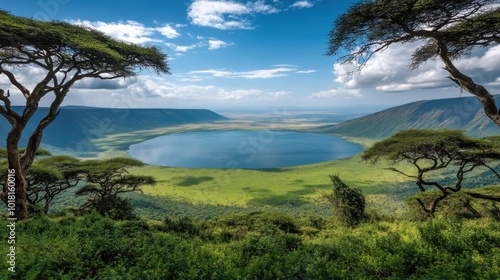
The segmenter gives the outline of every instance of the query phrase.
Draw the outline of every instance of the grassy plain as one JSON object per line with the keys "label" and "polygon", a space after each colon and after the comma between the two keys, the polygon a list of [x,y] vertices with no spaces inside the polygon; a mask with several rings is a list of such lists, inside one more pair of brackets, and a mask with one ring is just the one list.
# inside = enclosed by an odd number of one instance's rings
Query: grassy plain
{"label": "grassy plain", "polygon": [[287,204],[299,206],[304,203],[316,203],[321,194],[331,190],[331,184],[328,174],[338,174],[350,186],[360,188],[367,197],[371,207],[380,208],[395,208],[388,211],[402,210],[404,202],[397,197],[404,189],[407,184],[400,185],[394,184],[395,180],[400,182],[405,179],[397,176],[392,172],[384,169],[380,166],[375,166],[361,161],[359,155],[351,158],[292,167],[256,170],[240,169],[197,169],[153,166],[132,169],[131,173],[154,176],[158,183],[154,186],[143,186],[144,193],[148,195],[165,196],[183,201],[234,206],[261,205],[273,206]]}
{"label": "grassy plain", "polygon": [[[274,206],[287,205],[295,207],[310,203],[319,203],[320,194],[331,191],[330,174],[338,174],[349,186],[360,188],[367,197],[369,208],[376,208],[387,213],[399,213],[405,209],[404,197],[414,193],[415,189],[408,187],[407,179],[383,168],[380,164],[376,166],[364,161],[363,163],[359,155],[349,158],[299,166],[267,169],[219,169],[167,167],[148,165],[144,167],[131,169],[131,173],[153,176],[158,181],[156,185],[143,187],[144,194],[197,204],[212,204],[243,207],[250,206]],[[231,130],[261,130],[315,132],[321,133],[321,128],[336,117],[327,118],[302,117],[307,113],[302,112],[301,116],[279,113],[252,115],[233,115],[231,120],[204,124],[194,124],[139,131],[123,134],[117,134],[96,140],[95,144],[103,150],[100,157],[119,156],[129,156],[126,152],[129,146],[162,135],[194,131]],[[361,138],[351,138],[346,140],[368,147],[376,140]]]}
{"label": "grassy plain", "polygon": [[[131,169],[130,173],[153,176],[157,181],[156,185],[143,187],[144,195],[153,196],[157,200],[176,201],[196,204],[245,207],[280,207],[297,208],[308,205],[322,203],[320,198],[323,193],[331,191],[332,186],[328,175],[338,174],[342,180],[352,187],[361,189],[365,195],[370,208],[385,214],[403,214],[407,208],[405,199],[419,191],[409,178],[386,169],[389,164],[379,164],[375,165],[362,161],[359,153],[354,157],[312,164],[280,168],[264,169],[220,169],[167,167],[151,165]],[[322,128],[336,117],[319,118],[302,116],[307,115],[303,111],[301,115],[287,114],[232,115],[231,120],[204,124],[194,124],[139,131],[125,134],[116,134],[97,140],[95,144],[103,150],[100,157],[119,156],[128,156],[127,152],[128,146],[162,135],[194,131],[233,130],[260,130],[313,132],[322,133]],[[375,143],[377,139],[359,138],[346,138],[346,140],[357,143],[366,148]],[[399,165],[398,169],[412,174],[411,166]],[[444,174],[439,176],[453,177],[453,174]]]}

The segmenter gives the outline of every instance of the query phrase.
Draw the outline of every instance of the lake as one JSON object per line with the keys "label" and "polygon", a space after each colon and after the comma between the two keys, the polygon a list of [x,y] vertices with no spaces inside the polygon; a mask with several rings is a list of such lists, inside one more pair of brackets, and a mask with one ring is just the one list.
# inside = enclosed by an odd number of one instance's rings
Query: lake
{"label": "lake", "polygon": [[165,135],[137,144],[131,145],[128,152],[131,156],[149,164],[168,166],[198,168],[241,168],[256,169],[292,166],[319,162],[348,157],[352,156],[362,151],[362,147],[356,144],[348,142],[340,138],[319,134],[282,131],[263,131],[237,130],[235,131],[215,131],[193,132]]}

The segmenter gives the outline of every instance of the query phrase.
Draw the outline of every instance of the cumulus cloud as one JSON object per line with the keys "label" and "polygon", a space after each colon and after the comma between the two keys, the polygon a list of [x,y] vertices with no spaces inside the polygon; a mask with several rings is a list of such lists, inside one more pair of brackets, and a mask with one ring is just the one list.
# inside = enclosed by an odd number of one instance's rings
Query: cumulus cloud
{"label": "cumulus cloud", "polygon": [[116,39],[137,44],[142,44],[150,42],[161,42],[162,40],[154,37],[159,33],[169,39],[177,38],[180,34],[171,26],[168,24],[158,27],[148,27],[141,23],[134,21],[106,22],[99,21],[93,22],[86,20],[75,20],[70,23],[89,27],[100,31]]}
{"label": "cumulus cloud", "polygon": [[233,44],[220,40],[214,39],[210,39],[208,42],[209,47],[208,45],[209,50],[213,50],[230,46]]}
{"label": "cumulus cloud", "polygon": [[178,45],[171,43],[164,44],[176,52],[181,53],[188,52],[188,51],[200,46],[198,44],[184,45]]}
{"label": "cumulus cloud", "polygon": [[193,25],[203,26],[215,28],[223,30],[234,29],[253,29],[252,23],[250,19],[252,15],[259,14],[265,14],[276,13],[280,10],[270,5],[267,5],[263,0],[250,2],[245,4],[235,1],[213,0],[194,0],[188,8],[188,17]]}
{"label": "cumulus cloud", "polygon": [[297,1],[290,6],[290,7],[295,8],[301,9],[304,8],[310,8],[314,6],[314,4],[308,1]]}
{"label": "cumulus cloud", "polygon": [[156,30],[162,34],[164,36],[169,39],[173,39],[179,37],[180,35],[174,28],[167,24],[162,27],[156,28]]}
{"label": "cumulus cloud", "polygon": [[267,14],[278,13],[279,11],[279,9],[270,5],[267,5],[264,0],[260,0],[260,1],[253,2],[249,2],[247,5],[250,7],[253,12],[258,13]]}
{"label": "cumulus cloud", "polygon": [[[339,83],[343,88],[350,89],[375,88],[380,91],[388,92],[407,91],[411,90],[450,87],[456,86],[453,82],[448,79],[449,73],[444,70],[441,60],[430,61],[422,65],[416,70],[410,71],[409,67],[411,56],[415,49],[422,43],[416,42],[411,44],[397,45],[392,45],[384,51],[373,55],[360,71],[352,71],[360,64],[345,64],[335,63],[333,67],[333,71],[335,78],[335,82]],[[476,82],[484,84],[494,84],[494,82],[500,75],[500,46],[496,46],[485,50],[484,49],[476,51],[471,57],[455,61],[455,65],[466,74],[471,76]]]}
{"label": "cumulus cloud", "polygon": [[73,87],[75,89],[80,89],[99,90],[101,89],[106,90],[110,90],[123,89],[136,82],[136,77],[131,77],[133,78],[121,79],[105,80],[94,78],[83,79],[76,82]]}
{"label": "cumulus cloud", "polygon": [[208,50],[214,50],[231,46],[233,45],[233,43],[211,38],[212,39],[206,39],[202,37],[197,37],[198,42],[188,45],[179,45],[172,43],[165,43],[166,46],[170,48],[174,51],[179,55],[195,49],[198,48],[206,48],[208,45]]}
{"label": "cumulus cloud", "polygon": [[219,101],[242,100],[248,99],[255,100],[271,100],[283,98],[289,93],[285,91],[268,91],[260,89],[235,89],[231,90],[211,85],[207,85],[181,84],[173,83],[157,77],[143,75],[138,77],[138,80],[127,88],[127,91],[119,92],[116,94],[130,94],[144,98],[157,98],[177,100],[208,101]]}
{"label": "cumulus cloud", "polygon": [[500,60],[500,44],[487,49],[483,52],[480,52],[471,57],[462,59],[456,63],[457,67],[461,68],[470,69],[480,69],[486,71],[498,71],[500,68],[499,62]]}
{"label": "cumulus cloud", "polygon": [[[286,98],[290,92],[251,88],[240,88],[232,89],[211,85],[199,85],[186,81],[173,82],[158,76],[150,75],[139,75],[133,78],[110,80],[86,79],[76,82],[64,103],[103,107],[152,107],[165,106],[177,102],[200,102],[200,104],[236,101],[247,102],[263,100],[274,100]],[[28,89],[32,89],[43,75],[44,71],[36,67],[27,66],[16,69],[16,76]],[[11,91],[11,100],[15,105],[24,104],[25,100],[21,93],[11,85],[5,75],[0,75],[0,88]],[[43,100],[43,106],[47,106],[52,99],[50,97]]]}
{"label": "cumulus cloud", "polygon": [[[127,88],[131,84],[135,83],[135,77],[131,77],[126,79],[119,79],[105,80],[97,78],[88,78],[76,81],[72,88],[73,89],[100,90],[114,90]],[[20,83],[29,90],[31,91],[36,85],[46,74],[46,70],[40,67],[39,66],[31,66],[17,67],[14,69],[10,69]],[[0,75],[0,88],[4,89],[8,89],[13,93],[20,91],[14,87],[5,75]],[[63,77],[59,75],[61,79]]]}

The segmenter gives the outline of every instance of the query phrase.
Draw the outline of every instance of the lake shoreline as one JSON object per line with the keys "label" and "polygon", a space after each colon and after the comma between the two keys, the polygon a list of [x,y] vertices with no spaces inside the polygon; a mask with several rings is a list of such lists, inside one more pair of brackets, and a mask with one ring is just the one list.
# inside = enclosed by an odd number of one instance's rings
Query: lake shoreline
{"label": "lake shoreline", "polygon": [[272,130],[223,130],[219,131],[209,131],[187,132],[160,136],[140,143],[131,145],[127,151],[129,155],[148,164],[189,168],[228,168],[259,169],[287,167],[326,161],[354,156],[362,150],[361,146],[338,137],[316,133]]}

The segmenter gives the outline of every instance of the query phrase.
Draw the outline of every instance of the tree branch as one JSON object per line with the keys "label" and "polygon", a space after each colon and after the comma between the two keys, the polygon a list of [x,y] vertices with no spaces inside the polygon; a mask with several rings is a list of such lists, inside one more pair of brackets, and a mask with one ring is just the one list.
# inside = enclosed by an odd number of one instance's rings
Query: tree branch
{"label": "tree branch", "polygon": [[29,90],[27,89],[19,82],[17,80],[12,72],[5,70],[0,64],[0,74],[5,74],[8,78],[12,85],[13,85],[19,89],[22,93],[26,99],[29,98],[30,94]]}

